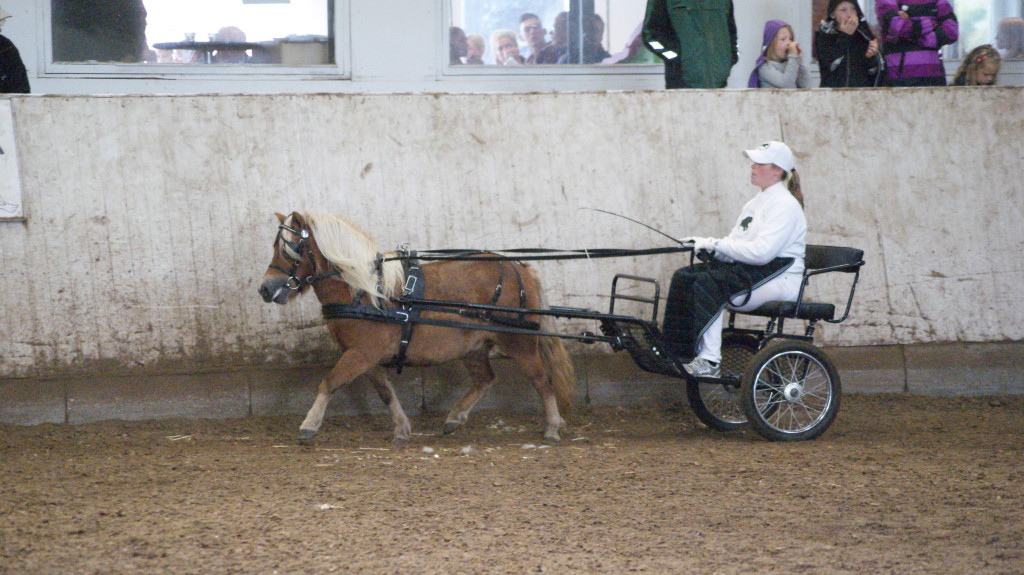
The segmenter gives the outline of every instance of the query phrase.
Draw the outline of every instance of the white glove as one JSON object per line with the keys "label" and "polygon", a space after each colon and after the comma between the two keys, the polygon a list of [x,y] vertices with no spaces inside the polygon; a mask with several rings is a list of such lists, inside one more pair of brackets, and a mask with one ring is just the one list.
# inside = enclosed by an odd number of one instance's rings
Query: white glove
{"label": "white glove", "polygon": [[704,238],[700,237],[693,238],[694,250],[698,252],[703,250],[710,253],[714,253],[716,249],[718,241],[717,239],[708,237]]}

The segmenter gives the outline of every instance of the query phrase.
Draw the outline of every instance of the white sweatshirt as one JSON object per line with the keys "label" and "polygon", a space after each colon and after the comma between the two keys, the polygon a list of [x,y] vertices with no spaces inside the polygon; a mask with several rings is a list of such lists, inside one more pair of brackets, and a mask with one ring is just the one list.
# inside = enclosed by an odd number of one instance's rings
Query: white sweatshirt
{"label": "white sweatshirt", "polygon": [[805,215],[799,203],[787,189],[786,184],[780,182],[760,192],[744,206],[734,228],[727,237],[718,241],[716,248],[717,258],[726,261],[735,261],[755,265],[763,265],[778,257],[795,258],[794,263],[786,273],[802,273],[804,269],[805,240],[807,228]]}

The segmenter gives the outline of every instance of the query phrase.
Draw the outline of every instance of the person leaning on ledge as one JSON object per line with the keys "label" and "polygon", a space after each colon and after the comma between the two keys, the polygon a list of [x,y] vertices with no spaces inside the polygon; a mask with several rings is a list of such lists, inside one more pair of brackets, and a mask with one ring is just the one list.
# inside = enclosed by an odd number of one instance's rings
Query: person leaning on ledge
{"label": "person leaning on ledge", "polygon": [[[15,45],[6,37],[0,34],[0,93],[30,93],[30,87],[25,66]],[[12,15],[0,8],[0,29]]]}

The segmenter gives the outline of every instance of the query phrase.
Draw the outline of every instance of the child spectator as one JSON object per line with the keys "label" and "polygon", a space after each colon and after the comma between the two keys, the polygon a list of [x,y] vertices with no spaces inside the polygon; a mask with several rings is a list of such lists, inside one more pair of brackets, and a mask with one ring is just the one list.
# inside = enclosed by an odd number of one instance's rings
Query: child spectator
{"label": "child spectator", "polygon": [[989,86],[995,83],[1001,64],[1001,57],[996,49],[987,44],[974,48],[966,57],[961,64],[954,77],[952,85],[957,86]]}
{"label": "child spectator", "polygon": [[476,34],[471,34],[467,36],[467,54],[465,63],[468,65],[484,65],[483,57],[486,49],[484,38],[480,35]]}
{"label": "child spectator", "polygon": [[1018,18],[1006,18],[1000,21],[996,37],[996,44],[999,49],[1003,51],[1002,56],[1007,59],[1013,59],[1024,58],[1024,19]]}
{"label": "child spectator", "polygon": [[802,61],[802,49],[795,40],[792,27],[781,20],[770,20],[765,23],[761,53],[749,78],[748,88],[807,88],[809,84],[809,73]]}
{"label": "child spectator", "polygon": [[820,86],[833,88],[848,87],[868,87],[877,86],[882,67],[878,49],[878,42],[865,20],[863,12],[855,0],[830,0],[826,18],[815,35],[815,46],[821,77]]}
{"label": "child spectator", "polygon": [[946,86],[945,73],[939,51],[943,46],[955,42],[959,36],[958,21],[948,0],[877,0],[875,7],[878,20],[882,30],[881,34],[885,56],[888,84],[896,87],[921,86]]}

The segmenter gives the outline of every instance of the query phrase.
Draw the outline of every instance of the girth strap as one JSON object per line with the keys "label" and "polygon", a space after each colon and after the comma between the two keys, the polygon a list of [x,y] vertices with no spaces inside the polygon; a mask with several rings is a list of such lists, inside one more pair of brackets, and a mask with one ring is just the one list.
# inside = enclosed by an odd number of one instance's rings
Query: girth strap
{"label": "girth strap", "polygon": [[[396,368],[398,374],[402,373],[408,347],[411,341],[415,325],[420,318],[420,309],[409,304],[402,304],[402,310],[406,315],[407,319],[402,325],[402,335],[398,352],[392,360],[391,365]],[[403,297],[415,299],[422,299],[425,292],[425,284],[421,268],[415,260],[403,260],[402,263],[405,270],[406,283],[403,287]]]}

